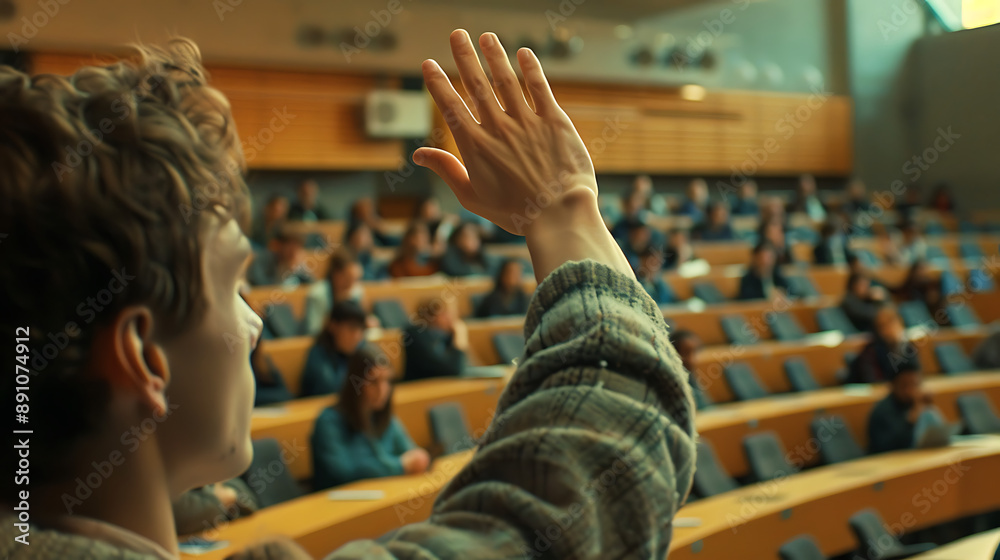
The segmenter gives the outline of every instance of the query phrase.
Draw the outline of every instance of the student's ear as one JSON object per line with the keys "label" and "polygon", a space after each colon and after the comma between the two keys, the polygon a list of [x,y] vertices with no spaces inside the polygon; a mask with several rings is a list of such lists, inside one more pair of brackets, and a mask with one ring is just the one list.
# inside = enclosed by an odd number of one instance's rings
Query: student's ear
{"label": "student's ear", "polygon": [[112,341],[120,372],[119,383],[133,386],[142,402],[158,416],[166,415],[167,407],[165,391],[170,379],[168,362],[162,346],[153,338],[154,328],[154,320],[149,308],[142,306],[132,306],[121,311],[116,318],[111,331]]}

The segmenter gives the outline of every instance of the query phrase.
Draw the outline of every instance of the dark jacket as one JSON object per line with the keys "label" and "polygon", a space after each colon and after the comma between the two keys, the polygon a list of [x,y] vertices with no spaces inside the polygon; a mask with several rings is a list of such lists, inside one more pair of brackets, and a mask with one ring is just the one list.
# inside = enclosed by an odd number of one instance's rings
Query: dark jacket
{"label": "dark jacket", "polygon": [[[760,276],[751,268],[741,279],[739,291],[737,299],[742,300],[767,299],[768,295],[766,292],[764,279]],[[772,276],[773,287],[783,289],[789,295],[794,295],[789,292],[789,286],[787,281],[778,268],[775,268]]]}
{"label": "dark jacket", "polygon": [[454,276],[459,277],[477,275],[491,275],[494,273],[496,264],[493,258],[481,251],[476,259],[468,259],[459,249],[452,245],[448,245],[440,262],[440,270],[450,276]]}
{"label": "dark jacket", "polygon": [[347,374],[348,357],[336,351],[330,351],[317,342],[310,350],[303,371],[301,393],[301,397],[339,393]]}
{"label": "dark jacket", "polygon": [[898,401],[893,395],[889,394],[875,405],[870,414],[868,422],[868,429],[869,453],[873,454],[911,448],[913,444],[914,432],[914,424],[908,421],[907,416],[913,405],[907,405]]}
{"label": "dark jacket", "polygon": [[508,295],[496,290],[488,294],[476,307],[474,311],[474,316],[478,318],[484,318],[498,316],[523,315],[527,312],[530,300],[530,295],[525,293],[523,290],[519,289]]}
{"label": "dark jacket", "polygon": [[859,331],[868,332],[872,330],[874,319],[881,305],[879,302],[863,299],[848,291],[845,295],[840,307],[851,322]]}
{"label": "dark jacket", "polygon": [[424,325],[411,325],[404,330],[403,341],[405,348],[405,370],[404,381],[408,381],[438,377],[452,377],[459,376],[466,366],[466,353],[454,347],[452,343],[452,335],[445,331]]}
{"label": "dark jacket", "polygon": [[[268,378],[267,382],[262,380],[263,374],[254,368],[255,390],[255,394],[254,407],[284,402],[294,398],[288,389],[284,381],[282,374],[274,364],[269,356],[265,355],[268,371],[266,377]],[[253,367],[253,362],[251,359],[251,364]]]}
{"label": "dark jacket", "polygon": [[911,342],[905,342],[896,348],[892,348],[885,342],[876,336],[863,348],[850,366],[847,383],[877,383],[891,380],[895,375],[906,363],[911,368],[920,369],[920,363],[916,347]]}

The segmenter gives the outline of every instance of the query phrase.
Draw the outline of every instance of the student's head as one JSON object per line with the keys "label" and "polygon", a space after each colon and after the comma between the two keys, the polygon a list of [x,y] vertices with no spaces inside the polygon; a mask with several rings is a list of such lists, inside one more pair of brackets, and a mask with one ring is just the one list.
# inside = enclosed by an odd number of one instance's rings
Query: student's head
{"label": "student's head", "polygon": [[631,191],[623,197],[624,215],[629,218],[634,218],[639,215],[645,205],[646,201],[648,197],[641,192],[637,191]]}
{"label": "student's head", "polygon": [[919,365],[915,361],[904,359],[899,368],[891,378],[890,385],[892,395],[899,401],[907,405],[911,405],[917,402],[920,398],[922,394],[922,385],[923,377]]}
{"label": "student's head", "polygon": [[662,251],[652,246],[647,246],[645,250],[640,254],[638,274],[645,277],[653,277],[659,274],[663,267],[663,256]]}
{"label": "student's head", "polygon": [[639,221],[632,221],[628,227],[628,238],[629,246],[634,250],[641,253],[649,244],[652,238],[652,229],[647,225]]}
{"label": "student's head", "polygon": [[700,205],[706,203],[708,198],[708,184],[703,178],[697,178],[690,181],[687,187],[687,195],[690,200]]}
{"label": "student's head", "polygon": [[701,342],[698,336],[692,331],[683,329],[672,332],[670,339],[673,345],[678,353],[685,368],[690,372],[694,372],[697,353],[701,346]]}
{"label": "student's head", "polygon": [[[177,38],[162,48],[144,47],[135,59],[106,66],[81,68],[70,78],[48,75],[30,77],[8,67],[0,67],[0,222],[11,237],[0,243],[0,321],[11,342],[17,327],[31,350],[31,491],[72,487],[74,479],[92,471],[93,462],[107,461],[109,449],[123,449],[122,433],[145,427],[127,464],[151,466],[173,498],[191,488],[233,477],[249,467],[253,379],[248,357],[262,324],[238,292],[251,247],[243,232],[249,213],[249,196],[242,176],[244,159],[227,100],[219,91],[208,86],[195,43]],[[0,393],[14,395],[16,375],[4,375]],[[10,476],[0,500],[14,503]]]}
{"label": "student's head", "polygon": [[760,206],[761,221],[777,221],[783,224],[786,220],[785,204],[781,199],[775,196],[768,196],[766,197],[761,197]]}
{"label": "student's head", "polygon": [[783,225],[778,219],[769,219],[761,222],[759,234],[760,239],[768,242],[776,247],[783,247],[785,244],[785,234]]}
{"label": "student's head", "polygon": [[442,330],[450,330],[455,322],[458,318],[458,314],[453,302],[438,298],[430,298],[419,302],[416,313],[418,321],[430,327]]}
{"label": "student's head", "polygon": [[433,222],[441,219],[442,215],[442,211],[439,203],[437,199],[433,197],[426,197],[416,206],[415,210],[414,219],[427,222]]}
{"label": "student's head", "polygon": [[850,181],[847,187],[847,194],[849,199],[853,201],[859,201],[865,199],[867,196],[867,188],[864,182],[860,178],[855,178]]}
{"label": "student's head", "polygon": [[382,350],[373,344],[367,343],[358,348],[348,361],[347,376],[339,396],[338,407],[354,431],[379,436],[384,433],[392,418],[392,383],[394,372],[388,358]]}
{"label": "student's head", "polygon": [[752,199],[756,197],[758,192],[758,186],[755,180],[751,179],[748,179],[739,186],[739,198],[746,200]]}
{"label": "student's head", "polygon": [[523,266],[520,261],[508,257],[502,264],[497,274],[495,281],[496,288],[506,292],[510,292],[520,288],[522,284]]}
{"label": "student's head", "polygon": [[270,249],[274,254],[278,262],[286,266],[294,266],[303,258],[305,241],[304,237],[301,233],[292,231],[286,227],[279,229],[269,244]]}
{"label": "student's head", "polygon": [[849,275],[847,285],[847,291],[852,294],[858,297],[863,298],[867,297],[870,291],[871,286],[871,282],[869,278],[866,274],[854,272]]}
{"label": "student's head", "polygon": [[355,302],[344,299],[333,304],[324,334],[323,339],[330,349],[345,355],[350,355],[355,352],[364,339],[366,324],[366,314]]}
{"label": "student's head", "polygon": [[708,221],[711,226],[721,226],[726,224],[729,219],[729,213],[728,206],[723,202],[719,201],[715,201],[708,205]]}
{"label": "student's head", "polygon": [[282,195],[273,195],[268,200],[264,209],[264,217],[266,222],[276,222],[286,219],[288,214],[289,206],[287,198]]}
{"label": "student's head", "polygon": [[800,176],[798,184],[798,193],[801,198],[809,197],[815,194],[816,190],[816,182],[814,176],[808,174]]}
{"label": "student's head", "polygon": [[365,222],[357,221],[350,225],[346,233],[346,239],[348,247],[357,254],[366,252],[374,246],[374,241],[372,232],[369,226]]}
{"label": "student's head", "polygon": [[312,208],[315,206],[318,194],[318,185],[316,181],[312,179],[306,179],[299,184],[297,191],[298,199],[302,206],[308,209]]}
{"label": "student's head", "polygon": [[896,344],[904,340],[905,336],[905,328],[902,320],[895,307],[887,303],[878,309],[873,320],[873,327],[874,334],[885,342],[891,344]]}
{"label": "student's head", "polygon": [[471,222],[464,222],[455,229],[449,238],[449,243],[458,249],[463,255],[471,257],[479,254],[482,247],[482,240],[480,234],[479,227],[475,224]]}
{"label": "student's head", "polygon": [[362,280],[364,270],[353,254],[346,250],[341,250],[334,253],[331,259],[328,274],[328,278],[335,296],[339,294],[348,292]]}
{"label": "student's head", "polygon": [[760,274],[770,274],[774,267],[776,262],[776,252],[773,245],[769,242],[765,240],[757,244],[754,248],[752,254],[752,267]]}
{"label": "student's head", "polygon": [[639,193],[644,199],[648,199],[651,196],[653,188],[653,183],[651,177],[648,175],[637,175],[633,181],[632,186],[632,193]]}
{"label": "student's head", "polygon": [[374,201],[369,197],[363,197],[356,200],[352,205],[350,211],[350,217],[352,221],[365,220],[374,216],[375,212]]}
{"label": "student's head", "polygon": [[668,245],[674,248],[678,248],[688,244],[689,242],[689,236],[686,230],[680,228],[676,228],[670,231],[668,239]]}
{"label": "student's head", "polygon": [[430,249],[430,238],[429,229],[426,223],[419,221],[415,221],[410,224],[403,237],[400,247],[401,252],[411,255],[425,253]]}

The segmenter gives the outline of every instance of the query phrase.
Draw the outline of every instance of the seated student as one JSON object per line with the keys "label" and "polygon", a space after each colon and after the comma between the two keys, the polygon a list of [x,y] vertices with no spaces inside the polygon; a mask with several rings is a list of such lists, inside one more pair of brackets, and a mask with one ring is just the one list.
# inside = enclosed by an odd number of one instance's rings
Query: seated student
{"label": "seated student", "polygon": [[649,247],[659,245],[654,239],[654,230],[642,222],[634,221],[625,225],[626,231],[625,237],[619,240],[623,252],[634,269],[639,266],[640,255],[644,253]]}
{"label": "seated student", "polygon": [[622,211],[621,216],[611,229],[612,236],[621,243],[626,242],[630,230],[640,224],[646,224],[648,211],[645,208],[646,199],[643,191],[635,191],[633,190],[622,197]]}
{"label": "seated student", "polygon": [[448,238],[448,243],[440,264],[441,271],[447,275],[457,277],[492,274],[496,265],[495,260],[485,252],[478,226],[470,222],[465,222],[457,227]]}
{"label": "seated student", "polygon": [[758,230],[758,239],[769,243],[774,249],[777,258],[776,265],[785,265],[794,263],[794,258],[791,251],[791,246],[787,242],[784,225],[777,217],[761,220]]}
{"label": "seated student", "polygon": [[329,320],[309,351],[302,375],[301,392],[302,397],[334,393],[339,392],[346,376],[348,360],[364,340],[366,325],[366,314],[356,303],[346,300],[334,304],[330,313]]}
{"label": "seated student", "polygon": [[850,366],[846,383],[877,383],[891,379],[903,366],[919,368],[919,358],[917,348],[907,338],[903,323],[894,306],[885,303],[877,312],[873,321],[872,338],[861,350]]}
{"label": "seated student", "polygon": [[268,286],[272,285],[295,286],[312,282],[313,278],[309,271],[304,268],[303,263],[305,258],[304,249],[305,238],[301,235],[282,229],[277,232],[266,250],[255,253],[254,258],[247,271],[247,281],[254,286]]}
{"label": "seated student", "polygon": [[929,266],[925,261],[916,261],[911,266],[905,279],[901,285],[891,291],[901,301],[916,301],[923,302],[931,315],[940,326],[950,326],[945,309],[947,305],[947,299],[943,293],[940,280],[935,278],[931,274]]}
{"label": "seated student", "polygon": [[362,266],[363,272],[363,280],[373,280],[378,278],[377,264],[373,260],[373,249],[375,245],[371,229],[368,225],[363,222],[349,224],[345,233],[344,240],[345,249],[349,250],[357,261]]}
{"label": "seated student", "polygon": [[443,213],[437,198],[433,197],[426,197],[420,201],[416,207],[411,221],[427,223],[433,254],[439,255],[444,252],[447,242],[459,221],[457,216]]}
{"label": "seated student", "polygon": [[665,269],[673,270],[677,268],[681,265],[695,259],[694,258],[693,248],[690,242],[687,231],[679,228],[676,228],[671,231],[665,247],[663,264]]}
{"label": "seated student", "polygon": [[429,233],[426,224],[419,222],[412,222],[408,228],[399,246],[396,257],[389,263],[388,270],[389,275],[394,278],[421,276],[426,276],[437,273],[439,269],[438,262],[432,258]]}
{"label": "seated student", "polygon": [[932,193],[928,204],[928,208],[937,212],[949,214],[955,211],[956,205],[950,191],[950,186],[946,183],[939,183],[934,189]]}
{"label": "seated student", "polygon": [[493,290],[479,303],[474,311],[474,316],[478,318],[485,318],[497,316],[522,316],[526,313],[531,296],[523,290],[523,266],[517,259],[507,259],[501,265],[495,277]]}
{"label": "seated student", "polygon": [[707,216],[704,222],[695,227],[692,232],[694,237],[702,241],[730,241],[736,238],[735,234],[730,223],[730,218],[729,211],[725,203],[721,201],[714,201],[708,204],[707,211]]}
{"label": "seated student", "polygon": [[866,275],[859,273],[853,273],[848,277],[847,288],[840,306],[849,320],[859,331],[866,332],[872,331],[875,317],[886,301],[886,291],[880,287],[874,286]]}
{"label": "seated student", "polygon": [[676,302],[674,294],[663,278],[662,267],[662,251],[653,247],[647,247],[645,251],[640,255],[638,261],[639,265],[635,269],[637,280],[658,305],[664,305]]}
{"label": "seated student", "polygon": [[755,180],[751,179],[747,179],[738,187],[738,195],[732,206],[731,212],[735,216],[757,216],[760,211],[757,199],[758,193],[758,186]]}
{"label": "seated student", "polygon": [[634,178],[631,188],[631,193],[638,193],[639,197],[643,200],[643,208],[655,215],[660,216],[665,216],[669,214],[668,204],[662,195],[654,192],[652,178],[648,175],[639,175]]}
{"label": "seated student", "polygon": [[318,185],[316,181],[312,179],[308,179],[301,182],[297,190],[297,199],[291,206],[288,213],[288,219],[294,221],[312,222],[329,220],[333,217],[323,209],[318,199]]}
{"label": "seated student", "polygon": [[799,179],[795,198],[787,209],[787,213],[804,213],[810,217],[814,222],[820,222],[826,219],[828,213],[826,207],[816,194],[816,183],[815,178],[811,175],[806,174],[801,176]]}
{"label": "seated student", "polygon": [[853,218],[857,214],[872,212],[872,204],[869,199],[866,185],[861,179],[855,178],[850,181],[845,190],[845,199],[842,205],[842,211],[848,216]]}
{"label": "seated student", "polygon": [[690,181],[687,187],[686,196],[677,211],[678,215],[685,215],[691,217],[693,224],[700,224],[706,217],[707,206],[709,201],[708,184],[704,179],[697,178]]}
{"label": "seated student", "polygon": [[820,233],[820,239],[815,246],[813,250],[813,263],[817,265],[842,265],[847,264],[848,255],[847,244],[847,239],[843,232],[843,229],[839,220],[834,217],[830,218],[822,225]]}
{"label": "seated student", "polygon": [[421,302],[418,306],[415,322],[404,329],[403,339],[405,347],[405,369],[404,382],[435,377],[452,377],[459,376],[465,368],[469,341],[467,328],[464,322],[459,319],[453,305],[440,299],[432,299]]}
{"label": "seated student", "polygon": [[911,265],[915,263],[926,259],[927,251],[927,245],[916,222],[907,219],[900,227],[902,237],[902,241],[898,250],[898,264],[907,265]]}
{"label": "seated student", "polygon": [[933,402],[931,395],[922,390],[922,376],[919,366],[911,362],[905,362],[895,374],[889,379],[890,393],[875,405],[870,414],[868,421],[869,454],[874,454],[913,448],[920,439],[924,431],[932,425],[943,425],[945,420]]}
{"label": "seated student", "polygon": [[310,286],[306,297],[303,327],[305,334],[312,336],[318,335],[324,326],[334,303],[341,301],[350,301],[360,306],[364,296],[364,288],[362,282],[364,273],[361,265],[348,250],[342,249],[335,252],[331,257],[326,281],[315,282]]}
{"label": "seated student", "polygon": [[250,360],[255,382],[254,407],[285,402],[293,399],[294,397],[287,387],[280,371],[263,349],[268,342],[261,340],[251,354]]}
{"label": "seated student", "polygon": [[699,385],[695,374],[696,370],[696,357],[702,345],[700,338],[694,332],[684,329],[680,329],[672,332],[670,339],[671,343],[679,355],[685,370],[688,372],[688,382],[692,390],[696,403],[697,409],[701,410],[713,404],[711,399]]}
{"label": "seated student", "polygon": [[349,213],[348,225],[351,227],[360,224],[364,224],[368,227],[373,238],[376,244],[380,246],[394,246],[398,244],[398,240],[388,233],[388,229],[382,219],[377,212],[373,200],[369,197],[362,197],[354,202],[351,207]]}
{"label": "seated student", "polygon": [[[35,77],[0,66],[0,168],[7,172],[0,184],[0,223],[25,239],[0,244],[0,320],[6,333],[23,333],[35,358],[49,341],[47,333],[68,332],[67,349],[44,363],[33,357],[31,426],[31,522],[22,533],[12,512],[25,488],[8,476],[0,489],[0,557],[22,560],[49,549],[59,558],[175,559],[179,556],[171,505],[184,491],[234,477],[250,466],[252,379],[248,357],[261,329],[259,318],[236,295],[250,247],[245,235],[248,195],[238,132],[224,96],[206,84],[196,44],[178,38],[165,47],[109,66],[80,68],[72,79],[51,75]],[[415,162],[438,171],[464,204],[503,227],[514,228],[511,217],[545,190],[530,177],[555,176],[566,170],[576,183],[556,194],[525,233],[539,285],[524,331],[536,345],[513,375],[492,423],[466,467],[436,499],[430,519],[401,528],[389,542],[356,541],[333,553],[332,559],[405,557],[417,548],[430,557],[522,557],[557,515],[573,517],[574,530],[545,545],[552,558],[666,556],[672,520],[691,490],[695,452],[694,405],[678,355],[669,343],[662,314],[638,283],[600,216],[596,199],[597,181],[584,143],[552,95],[537,57],[527,48],[516,53],[534,106],[498,86],[504,107],[487,95],[477,107],[482,124],[467,110],[442,69],[431,60],[423,63],[424,80],[441,111],[449,114],[462,159],[426,147],[416,151]],[[156,430],[127,449],[128,455],[90,500],[74,499],[79,480],[122,451],[121,433],[156,418]],[[66,317],[83,301],[109,286],[109,266],[95,254],[110,259],[128,286],[91,321],[66,330]],[[128,121],[59,178],[54,170],[88,135],[93,122],[121,118],[111,102],[124,99]],[[467,91],[491,90],[467,32],[451,34]],[[497,84],[518,83],[502,45],[492,33],[480,39]],[[583,481],[598,480],[618,460],[625,468],[613,490],[595,494]],[[203,212],[179,213],[176,200],[209,201]],[[0,394],[13,395],[21,382],[15,374],[0,378]],[[503,131],[492,120],[508,110]],[[229,345],[225,333],[240,333]],[[496,153],[474,147],[496,145]]]}
{"label": "seated student", "polygon": [[250,515],[260,509],[260,504],[255,494],[242,478],[234,478],[224,482],[207,485],[187,491],[174,501],[172,507],[177,535],[188,535],[226,525],[230,521]]}
{"label": "seated student", "polygon": [[310,439],[313,461],[313,490],[320,490],[364,479],[423,473],[430,465],[429,453],[415,445],[404,426],[392,413],[392,371],[387,357],[375,345],[363,345],[350,359],[347,376],[336,405],[324,409],[317,418]]}
{"label": "seated student", "polygon": [[255,221],[253,229],[250,238],[256,249],[263,249],[269,246],[270,241],[286,220],[289,212],[289,206],[287,198],[281,195],[272,195],[267,202],[259,219]]}
{"label": "seated student", "polygon": [[787,281],[776,265],[775,249],[768,241],[763,241],[753,248],[751,265],[741,280],[737,300],[770,299],[777,295],[776,290],[781,290],[788,294],[789,288]]}

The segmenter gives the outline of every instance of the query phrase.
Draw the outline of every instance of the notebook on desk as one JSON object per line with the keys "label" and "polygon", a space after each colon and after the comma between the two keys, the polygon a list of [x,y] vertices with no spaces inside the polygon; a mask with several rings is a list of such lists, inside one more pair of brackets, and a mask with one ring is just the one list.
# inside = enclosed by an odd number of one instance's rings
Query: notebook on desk
{"label": "notebook on desk", "polygon": [[957,423],[953,424],[934,424],[927,427],[914,446],[919,449],[926,449],[943,447],[948,446],[951,442],[952,438],[960,433],[962,429],[962,423]]}

